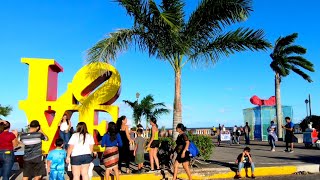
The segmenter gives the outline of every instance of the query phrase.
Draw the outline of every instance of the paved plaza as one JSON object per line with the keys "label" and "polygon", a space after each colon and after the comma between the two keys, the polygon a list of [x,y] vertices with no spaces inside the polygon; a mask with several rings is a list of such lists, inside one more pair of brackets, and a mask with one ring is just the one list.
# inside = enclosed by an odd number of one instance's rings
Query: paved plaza
{"label": "paved plaza", "polygon": [[[319,165],[320,159],[320,155],[319,157],[320,150],[316,149],[306,149],[303,143],[294,144],[294,153],[283,152],[285,148],[285,142],[277,142],[276,152],[270,152],[270,147],[267,142],[255,141],[251,141],[251,143],[249,146],[251,149],[251,153],[253,157],[253,161],[255,162],[256,167],[282,165],[292,165],[309,163],[311,164],[318,163]],[[242,149],[247,146],[242,144],[238,145],[230,145],[222,143],[220,147],[216,147],[213,152],[210,159],[211,159],[212,164],[219,166],[231,166],[233,165],[238,154],[242,153]]]}

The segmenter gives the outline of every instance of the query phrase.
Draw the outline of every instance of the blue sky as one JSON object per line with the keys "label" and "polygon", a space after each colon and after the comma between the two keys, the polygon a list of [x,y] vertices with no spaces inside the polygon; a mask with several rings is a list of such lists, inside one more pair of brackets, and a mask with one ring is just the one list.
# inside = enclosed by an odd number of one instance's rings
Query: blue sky
{"label": "blue sky", "polygon": [[[64,67],[64,72],[59,74],[59,81],[58,94],[61,95],[66,89],[67,83],[72,81],[73,76],[85,63],[85,52],[100,39],[119,28],[131,27],[132,21],[121,7],[109,0],[81,1],[65,1],[61,0],[49,1],[38,1],[34,0],[26,1],[8,0],[1,2],[0,11],[0,64],[2,81],[0,91],[0,104],[5,105],[11,105],[14,110],[7,119],[11,121],[14,128],[23,127],[27,123],[25,113],[18,108],[18,101],[27,97],[28,66],[20,62],[20,57],[28,57],[53,58]],[[213,66],[208,68],[199,66],[187,66],[183,69],[182,80],[183,122],[189,127],[215,126],[219,123],[230,126],[243,124],[243,118],[242,109],[254,106],[249,101],[250,96],[257,95],[263,98],[268,98],[274,94],[274,74],[270,68],[270,50],[266,52],[244,52],[223,58]],[[241,26],[264,30],[269,41],[274,42],[280,36],[284,36],[297,31],[299,35],[297,42],[307,48],[307,58],[313,62],[317,72],[311,74],[314,82],[310,84],[294,74],[282,80],[281,91],[283,105],[289,105],[293,106],[295,122],[299,122],[306,114],[304,101],[310,92],[312,99],[312,106],[313,114],[319,115],[320,98],[319,73],[320,69],[319,52],[319,12],[320,1],[314,0],[303,3],[297,0],[268,1],[256,0],[253,4],[253,11],[247,21],[241,24]],[[122,82],[122,92],[115,104],[120,105],[120,114],[131,118],[131,111],[129,107],[123,104],[122,100],[135,100],[135,95],[138,91],[142,97],[152,93],[156,101],[163,102],[172,110],[174,87],[174,74],[170,65],[166,62],[151,58],[146,54],[131,49],[119,55],[117,62],[113,64],[121,74]],[[159,119],[159,126],[172,127],[172,112],[170,114]],[[186,0],[186,10],[188,14],[198,5],[197,0]],[[108,115],[102,114],[101,118],[109,119]],[[72,120],[77,119],[76,114]]]}

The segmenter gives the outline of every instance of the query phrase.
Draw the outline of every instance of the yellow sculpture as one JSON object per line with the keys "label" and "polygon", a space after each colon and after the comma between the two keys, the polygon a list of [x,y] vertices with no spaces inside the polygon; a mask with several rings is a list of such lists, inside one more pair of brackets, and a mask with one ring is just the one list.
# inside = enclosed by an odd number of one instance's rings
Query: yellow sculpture
{"label": "yellow sculpture", "polygon": [[[77,72],[72,81],[68,86],[66,92],[57,99],[57,87],[58,73],[63,71],[63,68],[53,59],[22,58],[21,62],[29,65],[29,82],[27,99],[19,102],[19,108],[25,112],[29,123],[33,120],[37,120],[40,122],[41,128],[49,138],[49,141],[43,143],[43,149],[44,153],[48,153],[49,150],[54,147],[54,141],[59,135],[59,127],[61,119],[64,114],[68,114],[69,118],[70,118],[73,112],[79,112],[79,121],[86,122],[89,133],[94,134],[98,132],[102,135],[105,134],[107,125],[105,120],[98,124],[98,112],[106,112],[110,114],[113,121],[117,120],[119,110],[117,106],[110,105],[119,97],[121,84],[121,80],[119,72],[111,65],[106,63],[95,63],[84,66]],[[102,150],[95,137],[96,146],[95,147],[95,151],[102,151]]]}

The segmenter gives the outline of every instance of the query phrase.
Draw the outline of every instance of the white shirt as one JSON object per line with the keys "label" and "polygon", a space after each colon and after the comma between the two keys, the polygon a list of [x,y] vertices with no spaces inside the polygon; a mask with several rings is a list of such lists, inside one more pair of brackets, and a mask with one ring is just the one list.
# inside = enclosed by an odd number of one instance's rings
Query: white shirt
{"label": "white shirt", "polygon": [[70,145],[74,145],[74,147],[71,153],[72,158],[74,156],[76,156],[90,154],[92,153],[90,149],[90,145],[94,145],[95,144],[94,141],[93,136],[89,134],[86,134],[85,144],[84,142],[83,144],[83,135],[81,135],[78,133],[74,133],[71,137],[68,143]]}
{"label": "white shirt", "polygon": [[62,122],[60,126],[60,130],[63,131],[68,130],[68,126],[67,122]]}
{"label": "white shirt", "polygon": [[234,127],[233,130],[233,132],[236,132],[237,131],[237,127]]}

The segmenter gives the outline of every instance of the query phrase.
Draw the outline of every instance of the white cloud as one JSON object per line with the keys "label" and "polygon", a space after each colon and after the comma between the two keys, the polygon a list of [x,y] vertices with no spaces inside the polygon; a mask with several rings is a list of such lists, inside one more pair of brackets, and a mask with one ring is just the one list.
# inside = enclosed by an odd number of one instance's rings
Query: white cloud
{"label": "white cloud", "polygon": [[220,113],[226,113],[230,112],[230,109],[225,107],[223,108],[221,108],[217,111]]}

